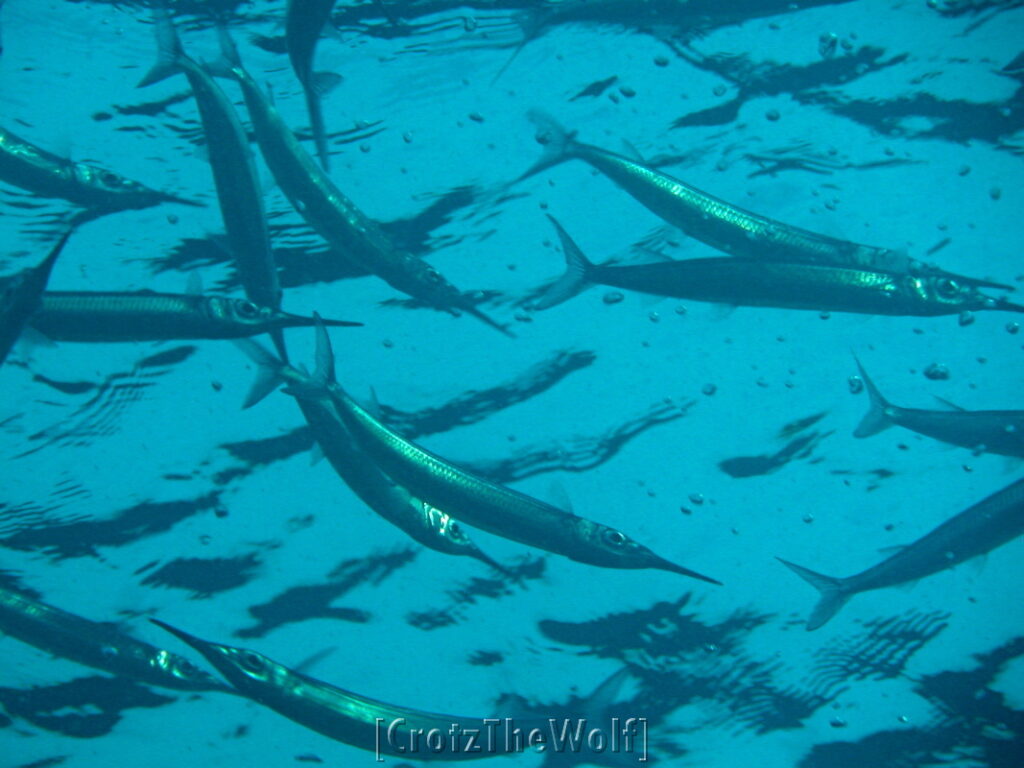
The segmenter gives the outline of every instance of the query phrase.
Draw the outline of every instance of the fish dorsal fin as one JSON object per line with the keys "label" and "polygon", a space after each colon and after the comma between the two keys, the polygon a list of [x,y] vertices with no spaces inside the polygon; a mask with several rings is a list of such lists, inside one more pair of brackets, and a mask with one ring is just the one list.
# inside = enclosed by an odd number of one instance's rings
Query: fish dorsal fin
{"label": "fish dorsal fin", "polygon": [[198,270],[193,270],[188,273],[186,285],[186,294],[190,296],[202,296],[204,293],[204,289],[202,279]]}
{"label": "fish dorsal fin", "polygon": [[558,480],[553,480],[548,487],[548,497],[552,505],[570,513],[573,513],[573,504],[569,494],[566,488],[562,482]]}
{"label": "fish dorsal fin", "polygon": [[949,408],[954,411],[963,412],[968,410],[942,397],[935,395],[935,399]]}
{"label": "fish dorsal fin", "polygon": [[383,415],[382,408],[375,389],[371,386],[364,406],[365,410],[373,416],[377,421],[383,421]]}
{"label": "fish dorsal fin", "polygon": [[676,260],[659,250],[640,245],[633,249],[647,259],[649,263],[670,263]]}
{"label": "fish dorsal fin", "polygon": [[624,156],[630,160],[638,164],[644,164],[645,162],[644,157],[637,147],[626,139],[622,138],[621,143]]}
{"label": "fish dorsal fin", "polygon": [[910,545],[903,544],[899,545],[891,545],[877,549],[879,553],[890,557],[907,549]]}

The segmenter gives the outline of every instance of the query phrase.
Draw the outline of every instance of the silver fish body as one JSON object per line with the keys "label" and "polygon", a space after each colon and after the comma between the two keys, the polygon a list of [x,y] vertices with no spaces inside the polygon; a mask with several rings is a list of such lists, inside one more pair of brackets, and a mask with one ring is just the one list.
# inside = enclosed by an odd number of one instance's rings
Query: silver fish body
{"label": "silver fish body", "polygon": [[579,141],[547,115],[534,111],[529,116],[539,127],[538,139],[546,148],[538,162],[519,178],[526,178],[569,159],[580,159],[599,171],[655,214],[693,238],[734,257],[755,260],[795,262],[908,274],[921,277],[948,278],[967,285],[1013,289],[1005,284],[950,273],[919,261],[892,249],[846,241],[804,229],[746,210],[635,160]]}
{"label": "silver fish body", "polygon": [[326,328],[317,326],[317,378],[329,392],[346,426],[360,446],[386,475],[409,490],[413,495],[434,507],[444,510],[463,522],[511,540],[559,554],[580,562],[606,567],[629,569],[659,569],[682,574],[713,583],[719,582],[664,559],[618,530],[579,516],[471,473],[405,439],[382,423],[357,403],[333,380],[333,357]]}
{"label": "silver fish body", "polygon": [[781,559],[782,563],[821,592],[820,599],[807,622],[807,631],[822,627],[855,594],[897,585],[921,579],[993,550],[1024,533],[1024,480],[1018,480],[944,522],[926,535],[906,546],[884,561],[856,575],[844,578],[826,576]]}
{"label": "silver fish body", "polygon": [[340,78],[332,73],[315,72],[312,67],[315,50],[325,25],[329,20],[336,0],[288,0],[285,23],[285,34],[288,53],[293,69],[304,90],[314,140],[321,165],[325,170],[329,170],[329,154],[321,100],[330,83],[336,82]]}
{"label": "silver fish body", "polygon": [[123,177],[109,170],[59,157],[28,142],[0,126],[0,180],[45,197],[61,198],[98,213],[147,208],[165,202],[173,202],[188,205],[201,205],[192,201],[152,189],[140,183]]}
{"label": "silver fish body", "polygon": [[24,326],[41,305],[42,297],[54,266],[72,232],[70,227],[62,236],[47,256],[39,265],[0,279],[0,364],[1,366],[22,332]]}
{"label": "silver fish body", "polygon": [[329,393],[318,394],[310,376],[275,358],[266,350],[250,339],[237,342],[243,350],[260,368],[260,376],[246,405],[251,406],[276,384],[282,382],[307,394],[295,394],[295,399],[324,455],[339,476],[361,501],[381,517],[424,546],[444,554],[470,556],[501,571],[501,566],[481,551],[457,522],[448,514],[425,503],[411,495],[406,489],[382,473],[376,465],[358,446],[339,415]]}
{"label": "silver fish body", "polygon": [[230,40],[222,29],[222,44],[231,67],[224,74],[235,78],[241,86],[255,134],[263,156],[275,179],[294,207],[318,234],[326,240],[336,254],[382,279],[394,288],[435,308],[455,314],[464,311],[508,335],[507,330],[476,308],[473,302],[425,261],[395,246],[377,224],[344,195],[301,145],[259,86],[241,64]]}
{"label": "silver fish body", "polygon": [[92,621],[39,601],[26,594],[0,586],[0,631],[48,653],[145,684],[185,691],[216,691],[234,693],[232,689],[196,667],[183,657],[136,639],[110,624]]}
{"label": "silver fish body", "polygon": [[[129,292],[106,292],[62,291],[43,293],[40,309],[28,320],[31,326],[54,341],[83,342],[126,342],[193,339],[234,339],[285,328],[313,325],[313,319],[258,306],[249,300],[205,295],[158,293],[149,291]],[[360,325],[354,322],[330,320],[331,324]]]}
{"label": "silver fish body", "polygon": [[992,410],[972,411],[960,409],[948,410],[930,410],[899,407],[891,404],[882,395],[859,362],[856,362],[870,399],[869,410],[855,431],[854,436],[860,438],[869,437],[891,426],[899,426],[941,441],[976,451],[1024,458],[1024,410]]}
{"label": "silver fish body", "polygon": [[[486,758],[511,753],[513,744],[497,738],[492,749],[467,750],[463,739],[460,749],[451,739],[446,742],[446,749],[436,752],[426,749],[415,751],[408,747],[410,734],[418,731],[421,735],[437,730],[444,734],[472,729],[481,734],[486,728],[485,718],[435,713],[387,703],[346,690],[300,673],[254,651],[202,640],[160,621],[151,620],[202,654],[228,681],[238,692],[301,725],[337,741],[384,756],[421,760],[459,761]],[[527,721],[524,726],[541,724]]]}
{"label": "silver fish body", "polygon": [[602,284],[663,296],[742,306],[753,306],[905,316],[935,316],[989,309],[1024,312],[1024,307],[983,295],[974,287],[944,276],[916,276],[864,267],[847,267],[805,262],[786,262],[762,259],[715,257],[668,261],[632,266],[604,266],[591,263],[557,221],[549,216],[560,238],[567,265],[566,273],[536,304],[537,309],[546,309],[567,300],[591,285]]}

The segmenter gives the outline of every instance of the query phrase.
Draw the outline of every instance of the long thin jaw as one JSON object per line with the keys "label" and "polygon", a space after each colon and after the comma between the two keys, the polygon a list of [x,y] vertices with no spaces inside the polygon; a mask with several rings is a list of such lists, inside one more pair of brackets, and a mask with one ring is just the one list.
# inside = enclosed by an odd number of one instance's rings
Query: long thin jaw
{"label": "long thin jaw", "polygon": [[205,203],[181,197],[167,193],[161,192],[158,195],[160,201],[179,204],[194,207],[207,207]]}
{"label": "long thin jaw", "polygon": [[470,554],[473,557],[486,564],[503,575],[510,576],[512,575],[512,571],[502,565],[478,548],[474,547]]}
{"label": "long thin jaw", "polygon": [[676,573],[716,585],[722,586],[722,582],[661,558],[657,558],[657,563],[651,566],[659,569]]}
{"label": "long thin jaw", "polygon": [[200,652],[206,652],[204,647],[208,645],[206,642],[155,618],[150,618],[150,622],[172,634]]}
{"label": "long thin jaw", "polygon": [[[279,313],[286,319],[289,324],[298,327],[311,327],[316,325],[316,319],[284,312]],[[325,327],[362,327],[364,323],[356,321],[352,321],[328,319],[320,319]]]}
{"label": "long thin jaw", "polygon": [[499,323],[480,310],[475,307],[464,308],[467,313],[475,317],[494,329],[511,338],[516,338],[515,334],[509,330],[507,326]]}

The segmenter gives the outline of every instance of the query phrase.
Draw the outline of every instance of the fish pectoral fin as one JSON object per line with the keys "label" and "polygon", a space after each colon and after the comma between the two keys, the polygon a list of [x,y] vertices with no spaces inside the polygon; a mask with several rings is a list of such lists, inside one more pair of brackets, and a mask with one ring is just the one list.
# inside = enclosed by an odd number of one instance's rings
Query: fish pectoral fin
{"label": "fish pectoral fin", "polygon": [[322,461],[325,457],[323,449],[319,442],[314,441],[310,449],[310,466],[314,466]]}
{"label": "fish pectoral fin", "polygon": [[31,350],[41,347],[48,348],[55,348],[59,345],[52,339],[44,333],[31,325],[31,318],[28,323],[24,326],[18,340],[19,351],[21,352],[23,357],[30,357]]}
{"label": "fish pectoral fin", "polygon": [[329,71],[313,72],[310,78],[310,87],[315,95],[319,97],[325,96],[335,89],[344,79],[342,75],[338,73]]}

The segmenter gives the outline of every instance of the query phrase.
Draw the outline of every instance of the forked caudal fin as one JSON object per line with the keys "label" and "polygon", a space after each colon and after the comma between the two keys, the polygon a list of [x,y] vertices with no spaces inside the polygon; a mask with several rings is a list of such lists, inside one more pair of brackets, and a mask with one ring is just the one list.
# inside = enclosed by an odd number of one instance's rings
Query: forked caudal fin
{"label": "forked caudal fin", "polygon": [[560,279],[551,286],[534,306],[538,310],[547,309],[570,299],[591,286],[595,282],[590,278],[596,266],[586,258],[580,249],[560,224],[552,215],[546,216],[554,226],[559,237],[566,262],[566,271]]}
{"label": "forked caudal fin", "polygon": [[878,433],[893,425],[887,412],[891,407],[871,380],[858,359],[854,358],[870,399],[869,410],[853,433],[855,437],[860,438],[868,437]]}
{"label": "forked caudal fin", "polygon": [[256,378],[251,386],[243,405],[243,409],[247,409],[255,405],[288,380],[284,372],[289,366],[261,345],[251,339],[244,338],[233,340],[236,346],[244,352],[257,366]]}
{"label": "forked caudal fin", "polygon": [[775,558],[814,587],[820,591],[820,598],[807,621],[806,627],[807,631],[813,631],[824,625],[842,608],[852,595],[844,586],[844,579],[826,576],[780,558]]}
{"label": "forked caudal fin", "polygon": [[542,155],[531,167],[516,179],[514,183],[521,181],[567,160],[573,156],[576,132],[568,131],[549,115],[539,110],[532,110],[526,115],[537,129],[537,140],[544,148]]}
{"label": "forked caudal fin", "polygon": [[184,55],[183,50],[171,17],[164,3],[159,2],[154,4],[153,11],[153,19],[158,50],[156,63],[139,82],[136,87],[142,88],[156,83],[181,72],[179,61]]}

